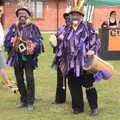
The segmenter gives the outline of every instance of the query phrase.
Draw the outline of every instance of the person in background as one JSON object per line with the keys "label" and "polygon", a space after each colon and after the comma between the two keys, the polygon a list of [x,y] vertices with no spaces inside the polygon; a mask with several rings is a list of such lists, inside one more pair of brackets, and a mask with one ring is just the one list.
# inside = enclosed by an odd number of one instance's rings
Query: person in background
{"label": "person in background", "polygon": [[4,36],[4,31],[2,26],[0,22],[0,73],[3,77],[4,79],[3,83],[9,88],[13,88],[12,89],[14,88],[14,91],[16,89],[17,91],[17,86],[12,83],[9,79],[8,74],[6,70],[5,60],[3,54],[3,50]]}
{"label": "person in background", "polygon": [[120,22],[117,18],[116,15],[116,11],[111,11],[109,15],[109,16],[108,20],[103,22],[101,26],[103,28],[118,28],[120,26]]}
{"label": "person in background", "polygon": [[2,25],[3,27],[4,25],[4,14],[0,8],[0,22]]}
{"label": "person in background", "polygon": [[117,28],[117,27],[119,23],[116,17],[116,11],[111,11],[110,14],[108,22],[110,28]]}

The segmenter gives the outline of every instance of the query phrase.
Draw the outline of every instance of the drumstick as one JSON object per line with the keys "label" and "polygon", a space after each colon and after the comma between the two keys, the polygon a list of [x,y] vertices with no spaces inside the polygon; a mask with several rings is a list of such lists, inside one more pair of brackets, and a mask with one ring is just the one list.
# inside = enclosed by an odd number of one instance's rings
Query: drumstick
{"label": "drumstick", "polygon": [[62,86],[63,90],[65,90],[66,86],[66,82],[65,75],[63,75],[63,88]]}

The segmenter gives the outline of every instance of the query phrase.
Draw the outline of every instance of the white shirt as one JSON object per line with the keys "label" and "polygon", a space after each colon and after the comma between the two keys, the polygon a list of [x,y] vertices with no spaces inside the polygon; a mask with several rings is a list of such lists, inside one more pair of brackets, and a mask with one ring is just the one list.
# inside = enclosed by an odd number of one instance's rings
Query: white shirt
{"label": "white shirt", "polygon": [[3,46],[4,40],[4,31],[2,26],[0,22],[0,51],[2,46]]}

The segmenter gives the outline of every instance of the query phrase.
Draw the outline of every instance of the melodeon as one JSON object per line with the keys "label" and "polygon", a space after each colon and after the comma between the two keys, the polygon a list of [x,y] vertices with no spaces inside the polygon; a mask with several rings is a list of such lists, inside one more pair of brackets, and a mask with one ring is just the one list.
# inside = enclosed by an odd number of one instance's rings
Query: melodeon
{"label": "melodeon", "polygon": [[107,71],[109,73],[110,77],[112,76],[113,72],[113,66],[107,62],[98,57],[99,56],[94,55],[90,57],[88,57],[87,62],[85,66],[83,66],[83,69],[90,72],[95,73],[98,71]]}
{"label": "melodeon", "polygon": [[31,53],[28,53],[28,50],[31,46],[31,41],[27,40],[27,41],[19,39],[18,37],[15,43],[14,42],[14,47],[15,51],[23,54],[23,55],[27,55]]}

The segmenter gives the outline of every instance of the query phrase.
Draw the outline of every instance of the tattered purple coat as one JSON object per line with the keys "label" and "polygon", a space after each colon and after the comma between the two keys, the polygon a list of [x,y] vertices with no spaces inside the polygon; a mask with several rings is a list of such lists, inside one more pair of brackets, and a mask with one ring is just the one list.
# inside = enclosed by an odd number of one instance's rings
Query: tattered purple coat
{"label": "tattered purple coat", "polygon": [[[63,75],[66,75],[72,68],[74,71],[75,76],[80,76],[82,69],[82,67],[86,64],[87,54],[88,50],[92,50],[96,53],[94,54],[98,54],[98,51],[100,46],[99,42],[100,43],[97,37],[97,35],[93,27],[92,26],[88,26],[88,24],[86,21],[85,23],[81,23],[78,27],[76,31],[71,27],[70,26],[66,26],[58,36],[57,34],[57,39],[59,39],[59,36],[62,34],[64,34],[64,38],[59,44],[57,48],[55,57],[53,61],[52,68],[53,66],[55,68],[60,67],[61,71],[62,71]],[[60,59],[57,59],[58,58]]]}
{"label": "tattered purple coat", "polygon": [[[24,41],[30,40],[37,45],[36,46],[36,47],[33,54],[31,55],[26,56],[30,59],[31,65],[34,69],[37,65],[37,56],[42,52],[44,47],[43,46],[43,42],[42,42],[43,40],[41,36],[41,34],[38,28],[35,24],[30,23],[28,24],[23,28],[22,27],[18,25],[19,30],[22,31],[23,35],[22,36]],[[4,43],[5,49],[6,49],[8,53],[8,57],[7,64],[11,65],[9,66],[14,66],[17,61],[21,55],[22,54],[18,53],[15,51],[11,42],[11,38],[17,35],[18,34],[18,30],[17,29],[16,24],[13,24],[9,29],[8,33],[6,35]]]}

